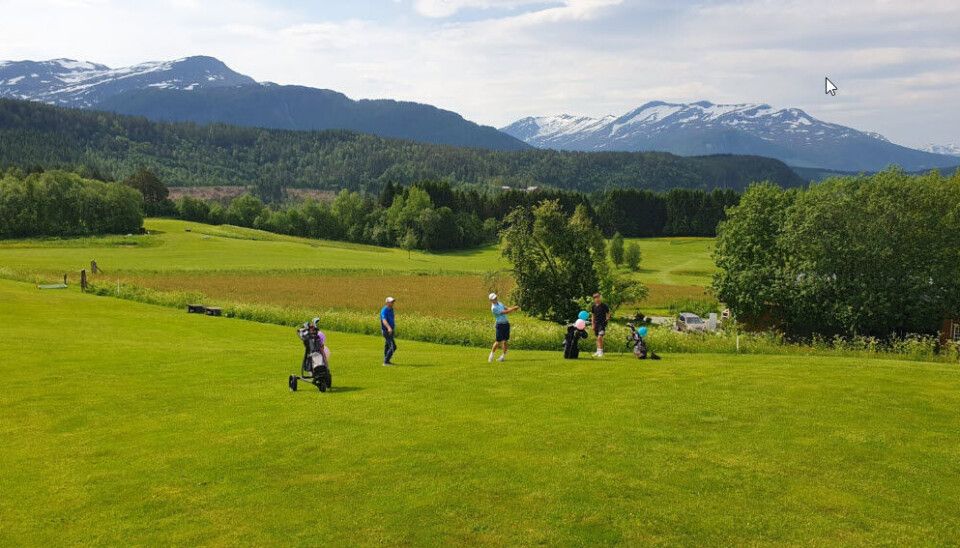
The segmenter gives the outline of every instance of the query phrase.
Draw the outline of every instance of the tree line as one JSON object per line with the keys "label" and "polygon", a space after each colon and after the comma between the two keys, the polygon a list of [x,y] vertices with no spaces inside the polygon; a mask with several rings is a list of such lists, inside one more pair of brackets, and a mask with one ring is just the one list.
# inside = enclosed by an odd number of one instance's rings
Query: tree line
{"label": "tree line", "polygon": [[9,169],[0,176],[0,238],[12,238],[42,236],[82,236],[100,234],[122,234],[139,232],[143,219],[141,193],[120,183],[110,183],[84,178],[75,173],[56,171],[26,174],[19,169]]}
{"label": "tree line", "polygon": [[[632,190],[593,194],[556,190],[482,192],[473,188],[453,187],[446,182],[418,181],[408,186],[388,182],[378,194],[341,190],[330,203],[313,201],[298,203],[267,204],[252,195],[241,196],[227,203],[209,203],[185,195],[175,203],[155,204],[145,195],[146,209],[193,221],[214,224],[230,224],[292,235],[412,249],[443,250],[469,248],[494,240],[504,219],[517,208],[529,209],[545,201],[555,202],[564,215],[573,215],[578,209],[607,236],[636,237],[663,236],[713,236],[718,222],[725,218],[725,208],[739,203],[739,193],[717,189],[713,191],[674,189],[666,193]],[[138,180],[150,177],[140,174]]]}
{"label": "tree line", "polygon": [[[555,201],[565,214],[572,215],[578,207],[607,236],[618,234],[628,237],[666,236],[713,236],[717,223],[725,217],[725,208],[737,203],[740,195],[734,191],[716,189],[712,191],[673,189],[665,193],[625,189],[590,194],[574,191],[552,190],[495,190],[466,186],[455,187],[446,182],[418,181],[410,185],[389,182],[377,193],[341,190],[331,202],[306,201],[297,203],[290,200],[271,204],[249,194],[227,201],[205,201],[185,195],[175,202],[169,200],[169,189],[155,174],[141,167],[123,180],[123,185],[139,192],[142,212],[148,216],[165,216],[212,224],[230,224],[292,235],[412,249],[444,250],[474,247],[494,239],[502,220],[517,208],[530,208],[544,201]],[[85,181],[105,177],[97,170],[83,166],[71,173],[58,171],[48,173]],[[41,167],[7,170],[13,178],[45,178]],[[73,235],[71,231],[53,232],[24,227],[17,233],[25,236],[46,234]]]}
{"label": "tree line", "polygon": [[687,158],[659,152],[567,152],[535,149],[510,152],[420,143],[337,130],[315,131],[287,131],[214,124],[151,122],[145,118],[93,111],[67,109],[23,101],[0,99],[0,170],[12,166],[37,166],[44,169],[67,169],[81,164],[109,179],[122,180],[140,168],[148,169],[171,186],[233,185],[249,187],[258,198],[269,203],[282,201],[285,188],[344,189],[376,193],[390,182],[409,185],[422,180],[446,181],[455,186],[474,185],[487,188],[543,186],[586,193],[615,188],[645,189],[663,193],[672,188],[711,190],[715,188],[743,189],[753,182],[767,180],[788,188],[805,183],[783,162],[763,157],[720,155]]}
{"label": "tree line", "polygon": [[712,285],[719,299],[727,304],[741,322],[754,327],[774,327],[793,337],[856,335],[884,338],[936,332],[944,319],[960,317],[960,171],[947,178],[936,172],[913,176],[895,168],[869,176],[838,177],[801,189],[786,190],[768,183],[750,187],[737,205],[728,211],[729,218],[720,224],[715,256],[719,271]]}

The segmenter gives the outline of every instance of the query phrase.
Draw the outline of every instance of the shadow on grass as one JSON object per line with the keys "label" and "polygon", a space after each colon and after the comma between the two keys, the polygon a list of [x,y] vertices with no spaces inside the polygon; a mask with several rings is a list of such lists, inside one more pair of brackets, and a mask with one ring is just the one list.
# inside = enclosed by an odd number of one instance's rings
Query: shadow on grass
{"label": "shadow on grass", "polygon": [[336,393],[349,392],[360,391],[366,388],[358,387],[343,386],[337,387],[339,386],[334,386],[327,390],[330,392]]}

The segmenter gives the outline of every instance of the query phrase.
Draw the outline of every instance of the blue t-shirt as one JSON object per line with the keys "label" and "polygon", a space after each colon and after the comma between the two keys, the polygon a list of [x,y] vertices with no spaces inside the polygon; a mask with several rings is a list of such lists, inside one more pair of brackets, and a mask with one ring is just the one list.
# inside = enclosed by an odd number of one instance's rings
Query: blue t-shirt
{"label": "blue t-shirt", "polygon": [[388,306],[384,306],[381,310],[380,314],[381,324],[381,329],[383,333],[388,332],[386,328],[383,324],[383,320],[385,320],[392,330],[395,330],[394,315],[394,310]]}
{"label": "blue t-shirt", "polygon": [[505,324],[509,323],[509,321],[506,314],[502,313],[506,310],[506,306],[499,302],[492,304],[491,309],[494,316],[497,324]]}

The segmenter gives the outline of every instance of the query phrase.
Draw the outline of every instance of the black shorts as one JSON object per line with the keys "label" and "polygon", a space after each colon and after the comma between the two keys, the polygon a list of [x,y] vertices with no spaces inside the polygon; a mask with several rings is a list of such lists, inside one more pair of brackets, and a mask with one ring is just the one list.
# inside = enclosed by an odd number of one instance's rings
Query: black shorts
{"label": "black shorts", "polygon": [[498,323],[499,324],[495,324],[496,328],[496,342],[502,342],[509,341],[510,337],[510,324],[506,323],[502,324]]}
{"label": "black shorts", "polygon": [[606,324],[597,324],[594,329],[595,336],[601,336],[605,335],[605,331],[607,326]]}

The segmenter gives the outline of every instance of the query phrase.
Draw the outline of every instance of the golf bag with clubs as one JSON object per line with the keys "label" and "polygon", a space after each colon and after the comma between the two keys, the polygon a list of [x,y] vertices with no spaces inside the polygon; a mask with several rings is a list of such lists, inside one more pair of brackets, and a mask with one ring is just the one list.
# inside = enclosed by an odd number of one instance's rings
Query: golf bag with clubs
{"label": "golf bag with clubs", "polygon": [[289,390],[297,391],[298,381],[304,381],[312,384],[318,388],[321,393],[332,387],[332,377],[329,366],[329,351],[325,346],[325,337],[319,330],[317,324],[320,318],[314,318],[311,322],[305,323],[297,330],[297,334],[304,346],[305,351],[299,375],[289,375]]}
{"label": "golf bag with clubs", "polygon": [[567,333],[565,336],[563,345],[564,347],[564,359],[578,359],[580,350],[579,347],[579,340],[588,338],[589,336],[585,330],[577,329],[573,324],[567,327]]}
{"label": "golf bag with clubs", "polygon": [[661,358],[656,353],[651,350],[648,350],[646,341],[643,335],[642,336],[631,322],[626,324],[630,331],[630,335],[627,336],[627,348],[632,350],[636,357],[640,360],[648,359],[655,360],[660,360]]}

